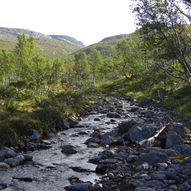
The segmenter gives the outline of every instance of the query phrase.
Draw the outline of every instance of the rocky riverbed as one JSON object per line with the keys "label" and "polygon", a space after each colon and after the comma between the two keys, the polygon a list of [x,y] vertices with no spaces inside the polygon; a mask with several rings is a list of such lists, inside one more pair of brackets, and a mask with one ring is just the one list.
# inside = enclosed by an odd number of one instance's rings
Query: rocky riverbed
{"label": "rocky riverbed", "polygon": [[52,191],[67,190],[79,191],[100,190],[107,191],[111,190],[116,191],[125,191],[129,190],[142,191],[152,191],[157,190],[172,191],[176,190],[181,191],[187,191],[191,190],[191,160],[190,131],[186,126],[189,121],[176,122],[171,119],[169,113],[158,105],[154,103],[148,98],[144,98],[138,102],[133,103],[126,100],[122,100],[112,97],[106,99],[93,104],[86,105],[78,121],[70,119],[70,128],[61,132],[57,133],[55,137],[49,140],[45,140],[34,147],[39,149],[22,154],[5,147],[0,149],[0,190],[10,191],[17,190],[35,191],[48,190]]}

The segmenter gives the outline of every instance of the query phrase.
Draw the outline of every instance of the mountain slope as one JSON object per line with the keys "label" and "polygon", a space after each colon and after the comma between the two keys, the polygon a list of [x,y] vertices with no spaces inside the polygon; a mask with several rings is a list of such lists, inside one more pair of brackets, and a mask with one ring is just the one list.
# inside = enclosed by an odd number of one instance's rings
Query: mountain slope
{"label": "mountain slope", "polygon": [[48,36],[54,39],[63,40],[64,40],[68,41],[74,44],[76,44],[80,46],[84,46],[84,44],[80,41],[76,40],[76,39],[67,35],[50,35]]}
{"label": "mountain slope", "polygon": [[127,38],[132,35],[130,34],[125,34],[121,35],[118,35],[110,37],[107,37],[103,39],[103,40],[99,42],[86,47],[79,50],[73,53],[75,54],[79,52],[79,51],[83,51],[87,54],[89,54],[91,49],[93,48],[100,52],[103,58],[106,58],[112,56],[116,53],[116,47],[119,41],[119,40]]}
{"label": "mountain slope", "polygon": [[81,45],[73,43],[68,40],[51,38],[50,36],[40,33],[29,30],[24,29],[8,28],[0,27],[0,49],[5,49],[12,50],[14,47],[17,41],[17,35],[25,33],[28,36],[33,36],[37,48],[40,52],[41,54],[47,58],[52,58],[61,57],[65,55],[70,54],[75,51],[83,47]]}

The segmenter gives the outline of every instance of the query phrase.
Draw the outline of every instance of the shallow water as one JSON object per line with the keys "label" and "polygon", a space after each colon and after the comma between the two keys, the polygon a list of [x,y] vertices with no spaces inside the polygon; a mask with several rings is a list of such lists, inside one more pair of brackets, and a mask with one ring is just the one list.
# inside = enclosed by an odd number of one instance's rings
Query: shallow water
{"label": "shallow water", "polygon": [[[88,148],[84,142],[88,139],[90,134],[92,133],[94,129],[102,129],[106,132],[111,130],[116,127],[119,122],[124,120],[126,115],[129,114],[127,108],[130,107],[128,102],[123,101],[124,111],[123,116],[119,119],[115,119],[117,123],[109,123],[111,119],[106,117],[106,114],[89,115],[88,117],[82,119],[79,123],[80,128],[75,128],[60,132],[50,141],[53,141],[52,148],[45,150],[37,150],[30,153],[33,157],[33,161],[35,161],[35,165],[27,164],[16,167],[11,169],[7,171],[0,171],[0,183],[6,183],[10,186],[3,190],[8,191],[18,190],[29,191],[63,191],[65,186],[70,184],[68,180],[69,177],[74,176],[80,178],[80,180],[94,182],[101,177],[93,172],[80,173],[73,171],[70,167],[76,166],[81,167],[85,169],[95,170],[96,165],[88,163],[88,159],[94,156],[97,156],[98,153],[104,149],[102,147],[96,148]],[[60,146],[67,144],[74,145],[77,149],[77,154],[70,155],[66,155],[61,152]],[[15,179],[12,177],[28,177],[33,178],[33,182],[26,182]],[[80,132],[86,132],[88,135],[79,135]],[[100,121],[93,121],[97,117],[101,119]]]}

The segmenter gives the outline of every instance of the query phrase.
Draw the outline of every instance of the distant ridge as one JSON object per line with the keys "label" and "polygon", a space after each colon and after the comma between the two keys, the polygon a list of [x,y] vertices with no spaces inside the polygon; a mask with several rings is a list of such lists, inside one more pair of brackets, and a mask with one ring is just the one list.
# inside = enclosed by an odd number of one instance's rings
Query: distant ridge
{"label": "distant ridge", "polygon": [[62,40],[63,39],[73,43],[84,47],[85,45],[80,41],[79,41],[72,37],[67,35],[47,35],[50,37],[55,39],[59,39]]}
{"label": "distant ridge", "polygon": [[112,56],[116,54],[116,47],[119,41],[119,40],[129,38],[132,34],[132,33],[130,34],[122,34],[114,36],[104,38],[103,40],[99,42],[88,46],[76,51],[76,52],[72,53],[74,54],[79,53],[77,52],[82,51],[86,53],[87,54],[89,54],[92,48],[95,49],[100,52],[103,58],[107,58]]}
{"label": "distant ridge", "polygon": [[35,38],[51,38],[49,37],[48,36],[41,33],[26,29],[14,28],[10,28],[0,27],[0,35],[4,34],[8,35],[12,35],[16,37],[17,37],[18,34],[22,34],[24,33],[29,36],[33,36]]}
{"label": "distant ridge", "polygon": [[121,35],[110,36],[112,37],[107,37],[100,41],[103,42],[112,40],[121,39],[127,38],[132,34],[119,34]]}
{"label": "distant ridge", "polygon": [[18,34],[25,34],[28,36],[33,36],[37,48],[44,57],[49,58],[53,58],[62,57],[80,49],[80,48],[84,47],[83,43],[79,41],[72,37],[65,35],[46,35],[39,32],[32,31],[32,30],[16,28],[10,28],[0,27],[0,50],[3,49],[12,50],[17,42],[17,38]]}

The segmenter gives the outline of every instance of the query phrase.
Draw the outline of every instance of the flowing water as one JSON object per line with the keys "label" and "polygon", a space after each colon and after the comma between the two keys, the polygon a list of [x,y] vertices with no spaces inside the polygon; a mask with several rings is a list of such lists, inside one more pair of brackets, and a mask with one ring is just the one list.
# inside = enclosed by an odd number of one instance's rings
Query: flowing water
{"label": "flowing water", "polygon": [[[129,115],[128,111],[125,109],[123,114],[120,119],[114,119],[116,120],[115,124],[110,122],[111,119],[106,117],[106,114],[98,114],[90,115],[82,119],[79,123],[79,127],[66,130],[67,131],[60,132],[50,141],[54,142],[51,148],[46,150],[37,150],[29,154],[33,156],[34,165],[30,164],[26,164],[18,166],[7,171],[0,171],[0,183],[7,183],[9,187],[3,190],[8,191],[18,190],[29,191],[63,191],[65,186],[70,185],[68,178],[74,176],[80,178],[80,180],[87,181],[95,182],[95,180],[100,178],[96,173],[92,172],[76,172],[69,168],[75,166],[80,167],[86,169],[95,170],[96,165],[88,163],[88,159],[94,156],[97,156],[98,153],[104,149],[102,147],[96,148],[89,148],[84,142],[88,139],[90,134],[96,129],[102,129],[106,132],[111,130],[121,121],[125,119],[125,116]],[[77,153],[72,155],[66,155],[61,152],[60,145],[69,145],[76,147]],[[32,178],[33,182],[27,182],[12,178],[14,177],[27,177]],[[124,108],[128,108],[130,103],[123,101]],[[95,118],[100,118],[100,121],[94,121]]]}

